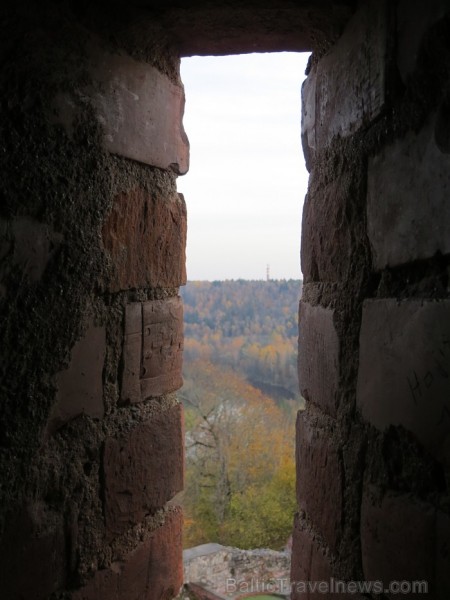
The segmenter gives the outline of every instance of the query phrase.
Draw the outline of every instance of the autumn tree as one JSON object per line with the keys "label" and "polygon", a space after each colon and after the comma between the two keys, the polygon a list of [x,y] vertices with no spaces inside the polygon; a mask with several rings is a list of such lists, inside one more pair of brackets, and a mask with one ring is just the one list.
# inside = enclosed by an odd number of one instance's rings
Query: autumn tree
{"label": "autumn tree", "polygon": [[292,527],[292,520],[295,507],[294,427],[292,414],[288,415],[270,398],[248,383],[237,373],[203,361],[195,361],[189,366],[196,378],[188,380],[182,394],[187,416],[186,452],[187,456],[187,485],[183,500],[186,516],[185,545],[190,546],[211,541],[242,547],[280,547],[285,543]]}
{"label": "autumn tree", "polygon": [[185,364],[200,359],[233,369],[255,387],[280,400],[299,400],[296,363],[298,331],[297,321],[298,303],[301,291],[301,282],[296,280],[282,281],[238,281],[190,282],[182,290],[185,313]]}

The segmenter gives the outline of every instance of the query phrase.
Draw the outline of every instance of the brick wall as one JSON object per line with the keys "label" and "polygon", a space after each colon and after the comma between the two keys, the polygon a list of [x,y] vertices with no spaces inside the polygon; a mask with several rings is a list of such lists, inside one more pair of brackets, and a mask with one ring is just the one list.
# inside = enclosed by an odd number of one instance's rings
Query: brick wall
{"label": "brick wall", "polygon": [[308,405],[297,424],[298,510],[294,526],[292,580],[347,579],[427,579],[431,598],[449,596],[449,283],[449,105],[450,28],[447,2],[391,2],[328,0],[318,3],[267,2],[256,10],[254,3],[231,1],[219,7],[200,1],[187,9],[176,2],[110,3],[55,3],[48,1],[37,4],[25,1],[6,7],[1,25],[0,182],[0,360],[2,409],[0,415],[0,597],[15,600],[171,598],[181,586],[181,513],[170,501],[183,485],[182,412],[174,392],[181,386],[182,312],[177,288],[185,282],[186,208],[176,189],[176,177],[188,169],[188,144],[181,122],[184,101],[178,56],[256,50],[315,50],[303,92],[303,147],[311,176],[303,216],[302,265],[305,280],[300,311],[299,383]]}
{"label": "brick wall", "polygon": [[184,93],[178,74],[179,58],[164,46],[161,26],[148,26],[154,47],[137,53],[137,25],[120,26],[114,14],[109,15],[110,33],[101,30],[96,14],[76,13],[44,3],[44,7],[10,10],[11,30],[2,43],[3,54],[10,57],[2,69],[3,196],[0,213],[2,287],[0,301],[9,318],[1,323],[3,384],[2,427],[0,526],[0,598],[39,600],[64,596],[76,600],[119,600],[175,597],[182,584],[181,509],[168,503],[183,487],[183,413],[174,392],[182,385],[183,313],[178,289],[185,281],[186,207],[176,188],[176,176],[188,169],[189,148],[182,124]]}
{"label": "brick wall", "polygon": [[[447,191],[450,187],[448,137],[448,96],[450,56],[450,16],[447,3],[373,2],[362,2],[338,41],[324,56],[315,58],[303,89],[302,140],[311,178],[304,208],[302,240],[303,295],[300,306],[299,384],[308,406],[297,422],[297,484],[299,512],[294,527],[292,580],[382,580],[387,598],[396,595],[388,588],[391,581],[428,581],[429,597],[448,598],[450,578],[441,565],[450,565],[448,518],[450,450],[449,251],[450,235]],[[320,597],[299,586],[294,598]]]}

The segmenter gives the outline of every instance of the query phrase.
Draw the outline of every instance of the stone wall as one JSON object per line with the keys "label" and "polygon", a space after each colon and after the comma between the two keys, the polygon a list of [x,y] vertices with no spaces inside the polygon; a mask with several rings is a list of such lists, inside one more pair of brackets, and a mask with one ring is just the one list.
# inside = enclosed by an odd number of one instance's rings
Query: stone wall
{"label": "stone wall", "polygon": [[136,27],[128,33],[123,23],[115,36],[100,31],[95,15],[71,12],[66,6],[50,3],[34,7],[19,3],[9,14],[2,39],[1,184],[0,223],[1,289],[1,347],[2,391],[0,473],[0,597],[6,600],[59,598],[88,599],[168,598],[177,594],[182,584],[181,545],[182,513],[167,502],[183,488],[183,414],[174,392],[180,387],[183,319],[178,287],[185,282],[186,207],[176,188],[176,176],[188,169],[188,144],[181,122],[185,94],[178,77],[179,57],[168,50],[154,24],[149,24],[147,45],[142,45]]}
{"label": "stone wall", "polygon": [[308,404],[297,423],[298,511],[294,527],[292,580],[352,579],[428,580],[431,598],[449,597],[449,295],[449,116],[450,16],[446,0],[386,2],[339,0],[212,3],[196,0],[187,8],[174,1],[34,3],[24,0],[6,5],[1,20],[0,185],[0,392],[0,596],[13,600],[127,600],[171,598],[182,583],[181,546],[182,514],[170,501],[183,485],[182,411],[174,393],[181,383],[182,313],[177,288],[185,282],[186,208],[176,189],[176,177],[188,169],[188,144],[181,122],[184,101],[178,56],[258,50],[314,50],[303,91],[303,149],[311,173],[303,220],[302,264],[305,280],[300,311],[299,385]]}
{"label": "stone wall", "polygon": [[266,549],[244,550],[211,543],[188,549],[183,551],[184,583],[196,583],[219,596],[232,598],[255,593],[275,593],[282,594],[289,593],[289,577],[291,557],[289,552],[279,552]]}
{"label": "stone wall", "polygon": [[[427,581],[429,597],[447,599],[450,589],[449,571],[450,391],[449,217],[450,161],[448,141],[449,121],[450,14],[447,2],[362,2],[336,44],[322,58],[315,57],[303,89],[302,139],[310,175],[309,189],[304,207],[302,241],[303,296],[300,304],[299,371],[300,387],[308,406],[297,422],[297,492],[299,509],[294,528],[292,580],[382,580],[386,597],[393,598],[390,581]],[[311,597],[299,587],[293,598]]]}

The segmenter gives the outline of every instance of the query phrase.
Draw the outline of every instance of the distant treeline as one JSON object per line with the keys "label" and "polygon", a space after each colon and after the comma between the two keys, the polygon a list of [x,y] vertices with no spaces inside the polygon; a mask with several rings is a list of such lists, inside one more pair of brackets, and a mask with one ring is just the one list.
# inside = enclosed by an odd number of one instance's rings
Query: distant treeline
{"label": "distant treeline", "polygon": [[238,281],[190,282],[182,291],[185,310],[185,337],[184,386],[180,393],[185,407],[186,423],[186,486],[182,501],[185,515],[184,541],[186,548],[209,541],[240,547],[283,547],[290,533],[296,505],[295,494],[294,426],[296,414],[301,405],[297,382],[297,315],[301,281]]}
{"label": "distant treeline", "polygon": [[187,371],[192,360],[201,360],[228,367],[241,374],[246,380],[266,393],[281,398],[293,398],[298,397],[297,369],[298,305],[301,292],[301,280],[280,280],[258,281],[232,280],[211,282],[199,281],[188,282],[181,292],[184,300],[185,322],[185,362]]}

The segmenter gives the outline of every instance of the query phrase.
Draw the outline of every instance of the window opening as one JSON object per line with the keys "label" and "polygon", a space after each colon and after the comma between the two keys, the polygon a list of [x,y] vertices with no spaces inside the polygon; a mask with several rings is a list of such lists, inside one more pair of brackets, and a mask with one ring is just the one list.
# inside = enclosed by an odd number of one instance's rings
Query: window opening
{"label": "window opening", "polygon": [[[296,412],[302,405],[297,379],[297,325],[298,303],[301,291],[300,250],[301,210],[308,179],[301,148],[301,85],[308,58],[307,54],[283,53],[216,57],[196,57],[182,60],[181,73],[186,92],[185,129],[191,143],[191,164],[189,173],[179,180],[178,189],[185,195],[188,211],[187,286],[181,290],[185,308],[184,386],[180,395],[185,406],[187,475],[183,503],[185,511],[185,567],[189,563],[199,579],[197,558],[202,556],[204,585],[212,591],[234,597],[249,593],[247,577],[236,582],[237,589],[226,589],[226,579],[233,579],[229,560],[223,560],[222,575],[214,575],[212,566],[225,545],[259,552],[260,548],[287,549],[295,508],[294,432]],[[273,578],[267,562],[255,556],[253,560],[261,566],[253,574],[261,585]],[[279,571],[289,577],[288,552],[275,563]]]}

